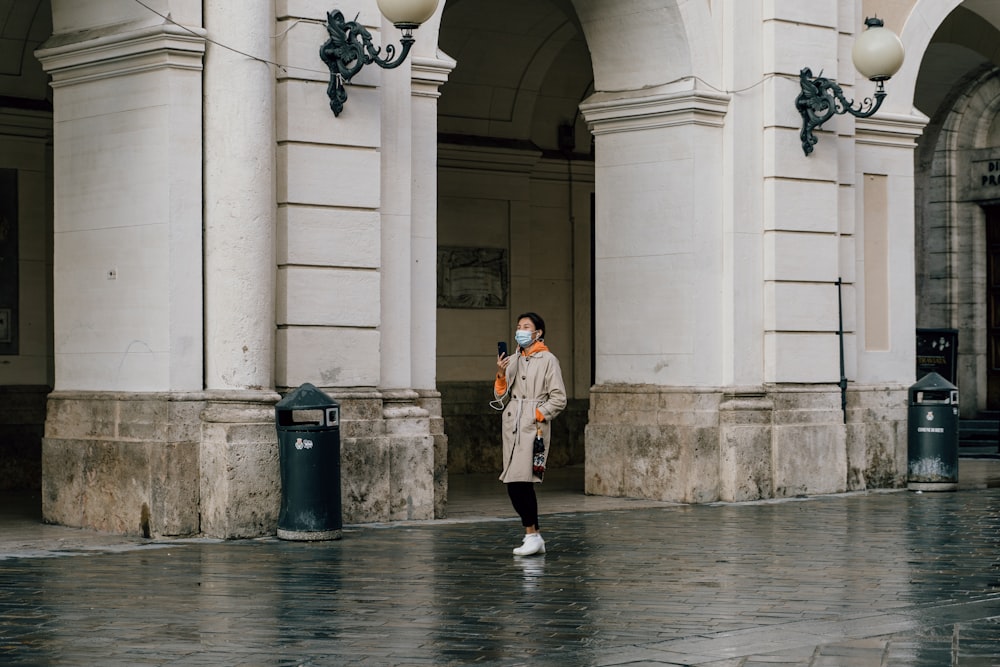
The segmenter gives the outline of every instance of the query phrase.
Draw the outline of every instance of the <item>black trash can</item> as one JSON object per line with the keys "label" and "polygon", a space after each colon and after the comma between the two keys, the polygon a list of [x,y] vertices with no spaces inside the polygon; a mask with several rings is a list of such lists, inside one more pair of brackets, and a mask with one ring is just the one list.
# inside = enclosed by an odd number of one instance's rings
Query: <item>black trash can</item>
{"label": "black trash can", "polygon": [[918,491],[952,491],[958,488],[959,394],[957,387],[935,372],[930,372],[909,388],[908,429],[908,489]]}
{"label": "black trash can", "polygon": [[311,384],[306,383],[284,397],[275,406],[279,451],[281,483],[281,504],[277,533],[278,538],[287,540],[310,541],[340,539],[342,528],[340,460],[339,404]]}

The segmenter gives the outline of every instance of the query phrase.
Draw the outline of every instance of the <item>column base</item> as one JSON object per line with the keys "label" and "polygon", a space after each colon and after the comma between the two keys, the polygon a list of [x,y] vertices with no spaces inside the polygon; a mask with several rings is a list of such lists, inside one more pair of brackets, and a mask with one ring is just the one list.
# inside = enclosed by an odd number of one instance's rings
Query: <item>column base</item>
{"label": "column base", "polygon": [[[282,495],[274,406],[280,395],[269,391],[216,391],[189,393],[57,392],[50,394],[42,448],[43,519],[48,522],[121,534],[153,538],[200,535],[228,539],[276,534]],[[447,477],[447,444],[437,391],[329,392],[341,405],[341,498],[344,523],[361,523],[442,518],[446,511]],[[309,533],[308,540],[334,538]]]}
{"label": "column base", "polygon": [[206,536],[228,539],[243,538],[274,534],[280,510],[281,488],[274,406],[279,399],[278,393],[264,391],[233,391],[210,391],[201,418],[200,465],[200,499],[201,533]]}
{"label": "column base", "polygon": [[864,488],[897,488],[903,485],[906,466],[906,389],[901,387],[853,387],[848,394],[847,425],[842,411],[840,388],[835,385],[774,385],[741,388],[665,387],[646,385],[602,385],[592,388],[590,418],[586,432],[585,490],[588,494],[644,498],[686,503],[731,502],[837,493]]}
{"label": "column base", "polygon": [[203,394],[147,394],[104,392],[55,392],[49,395],[42,450],[42,515],[46,522],[143,537],[167,537],[199,535],[199,461],[201,412],[205,403]]}

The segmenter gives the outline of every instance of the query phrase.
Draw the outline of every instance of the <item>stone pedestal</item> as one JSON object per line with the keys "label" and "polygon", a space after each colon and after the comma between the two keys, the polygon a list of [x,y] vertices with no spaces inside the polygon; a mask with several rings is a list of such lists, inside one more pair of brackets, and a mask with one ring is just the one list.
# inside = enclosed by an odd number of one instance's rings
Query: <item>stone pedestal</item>
{"label": "stone pedestal", "polygon": [[585,489],[588,494],[633,497],[694,503],[718,500],[719,404],[722,392],[692,388],[657,387],[649,385],[602,385],[592,389],[590,418],[586,431],[586,458]]}
{"label": "stone pedestal", "polygon": [[735,390],[724,395],[719,409],[720,433],[719,478],[719,494],[721,500],[735,502],[755,500],[768,497],[773,487],[773,477],[771,453],[772,424],[774,403],[762,389]]}
{"label": "stone pedestal", "polygon": [[739,388],[687,388],[644,385],[600,385],[592,389],[590,419],[586,432],[586,492],[590,494],[646,498],[691,503],[722,501],[733,502],[842,492],[867,488],[897,488],[902,485],[906,466],[906,390],[898,387],[853,387],[848,394],[848,422],[845,426],[839,388],[833,385],[788,385]]}
{"label": "stone pedestal", "polygon": [[777,498],[843,492],[847,490],[847,462],[846,441],[839,387],[810,385],[796,386],[779,386],[768,392],[774,403],[772,445],[773,487],[769,497]]}
{"label": "stone pedestal", "polygon": [[442,414],[441,393],[431,390],[423,390],[418,392],[419,396],[418,405],[427,412],[428,416],[429,437],[432,438],[433,456],[432,477],[433,489],[433,517],[439,519],[447,517],[448,473],[448,439],[444,429],[444,420]]}
{"label": "stone pedestal", "polygon": [[49,398],[42,458],[43,471],[42,500],[43,519],[48,522],[123,534],[151,537],[195,535],[199,533],[199,496],[198,479],[200,427],[199,415],[205,400],[200,394],[139,394],[100,392],[55,392]]}
{"label": "stone pedestal", "polygon": [[906,484],[907,458],[907,435],[908,387],[896,385],[853,388],[848,391],[846,436],[847,454],[847,486],[850,491],[878,488],[898,488]]}
{"label": "stone pedestal", "polygon": [[230,391],[211,393],[201,415],[200,501],[201,531],[204,535],[229,539],[274,534],[280,509],[280,475],[276,429],[274,419],[274,405],[280,397],[272,392]]}

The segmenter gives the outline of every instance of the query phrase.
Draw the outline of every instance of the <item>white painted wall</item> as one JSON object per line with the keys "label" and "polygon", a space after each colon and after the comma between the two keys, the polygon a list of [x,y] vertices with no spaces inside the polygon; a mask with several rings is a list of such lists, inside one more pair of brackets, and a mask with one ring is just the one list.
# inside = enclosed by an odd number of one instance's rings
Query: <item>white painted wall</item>
{"label": "white painted wall", "polygon": [[202,388],[201,227],[201,69],[202,41],[188,31],[169,25],[137,28],[129,23],[103,26],[98,32],[75,32],[36,53],[52,77],[54,101],[54,284],[56,388],[139,391],[194,390]]}

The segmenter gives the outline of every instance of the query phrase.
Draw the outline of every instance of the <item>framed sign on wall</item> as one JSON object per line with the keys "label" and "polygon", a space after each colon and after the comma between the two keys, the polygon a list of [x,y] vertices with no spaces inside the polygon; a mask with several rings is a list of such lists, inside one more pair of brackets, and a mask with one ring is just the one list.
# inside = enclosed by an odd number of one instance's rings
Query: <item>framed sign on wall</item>
{"label": "framed sign on wall", "polygon": [[508,304],[508,263],[507,250],[499,248],[445,247],[438,247],[437,307],[442,308],[464,308],[475,309],[506,308]]}

